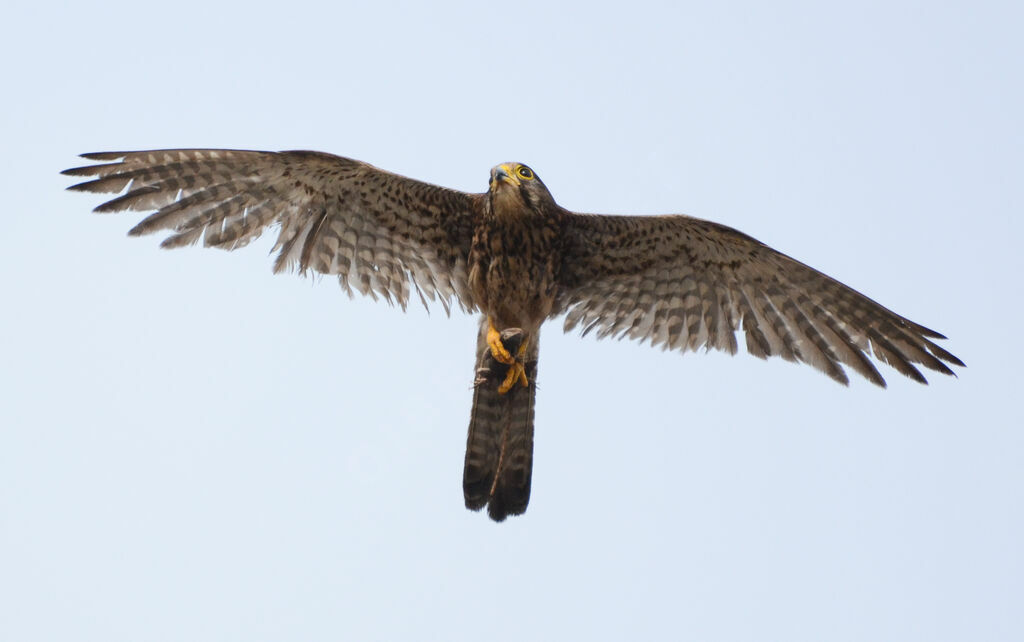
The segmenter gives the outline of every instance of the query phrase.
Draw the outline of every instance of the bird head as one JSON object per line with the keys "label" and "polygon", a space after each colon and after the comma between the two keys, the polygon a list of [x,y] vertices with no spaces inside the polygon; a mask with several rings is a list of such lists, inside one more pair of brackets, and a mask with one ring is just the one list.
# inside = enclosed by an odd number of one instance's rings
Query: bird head
{"label": "bird head", "polygon": [[520,208],[524,206],[535,211],[541,211],[545,206],[554,205],[554,200],[545,185],[531,168],[521,163],[503,163],[492,168],[489,185],[489,191],[493,202],[496,206],[509,205]]}

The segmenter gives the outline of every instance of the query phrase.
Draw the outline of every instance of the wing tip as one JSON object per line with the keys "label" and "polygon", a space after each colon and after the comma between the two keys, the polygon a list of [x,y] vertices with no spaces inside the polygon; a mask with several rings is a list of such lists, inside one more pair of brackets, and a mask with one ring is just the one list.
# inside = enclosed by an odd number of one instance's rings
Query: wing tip
{"label": "wing tip", "polygon": [[[82,192],[94,191],[88,187],[97,181],[91,180],[93,181],[86,181],[74,184],[65,188],[67,191]],[[86,169],[88,168],[73,168],[70,170],[65,170],[60,174],[70,176],[81,176],[85,174],[75,174],[71,173],[73,170]]]}
{"label": "wing tip", "polygon": [[117,160],[125,157],[131,152],[119,151],[107,151],[103,152],[95,152],[83,153],[78,156],[90,160]]}

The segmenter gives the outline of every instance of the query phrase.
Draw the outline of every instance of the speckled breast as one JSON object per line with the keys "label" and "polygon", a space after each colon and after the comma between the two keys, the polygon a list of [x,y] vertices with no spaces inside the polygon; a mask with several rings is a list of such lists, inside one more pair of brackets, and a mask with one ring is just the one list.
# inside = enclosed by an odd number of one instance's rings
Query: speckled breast
{"label": "speckled breast", "polygon": [[537,219],[521,221],[490,221],[476,230],[470,256],[470,285],[482,312],[490,316],[499,328],[518,327],[533,331],[550,315],[556,294],[558,268],[560,260],[556,226]]}

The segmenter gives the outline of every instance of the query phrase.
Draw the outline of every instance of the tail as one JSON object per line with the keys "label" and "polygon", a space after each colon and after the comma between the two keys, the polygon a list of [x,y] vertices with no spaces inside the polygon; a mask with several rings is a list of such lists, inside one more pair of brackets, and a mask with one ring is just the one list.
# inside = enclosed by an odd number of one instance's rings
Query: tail
{"label": "tail", "polygon": [[[467,509],[478,510],[487,505],[489,516],[496,521],[503,521],[507,516],[525,513],[529,501],[532,469],[534,405],[536,388],[535,380],[538,351],[538,334],[530,335],[525,365],[529,386],[517,384],[505,394],[499,394],[498,389],[510,367],[494,360],[486,341],[487,321],[485,316],[482,320],[477,350],[475,390],[467,441],[464,474],[464,496]],[[513,328],[502,331],[502,342],[514,355],[527,335],[522,329]]]}

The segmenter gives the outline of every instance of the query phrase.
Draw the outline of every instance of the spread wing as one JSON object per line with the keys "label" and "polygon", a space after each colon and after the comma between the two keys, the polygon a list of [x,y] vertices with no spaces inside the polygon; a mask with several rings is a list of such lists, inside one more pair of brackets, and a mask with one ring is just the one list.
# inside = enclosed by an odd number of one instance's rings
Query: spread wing
{"label": "spread wing", "polygon": [[66,170],[65,175],[93,177],[68,189],[80,191],[124,194],[95,208],[96,212],[155,211],[130,230],[130,236],[168,230],[172,233],[161,243],[169,249],[202,241],[204,245],[231,250],[246,245],[269,227],[279,227],[274,272],[292,269],[337,275],[343,288],[351,295],[353,290],[394,301],[405,308],[413,288],[423,301],[439,299],[448,311],[452,296],[467,311],[475,307],[468,281],[467,263],[478,196],[427,184],[377,169],[365,163],[320,152],[301,151],[273,152],[191,149],[85,154],[85,158],[102,163]]}
{"label": "spread wing", "polygon": [[872,355],[917,381],[927,383],[915,364],[946,374],[954,374],[946,364],[964,365],[960,360],[931,341],[945,336],[912,322],[837,281],[729,227],[684,216],[629,217],[568,214],[565,225],[566,251],[558,309],[566,314],[565,331],[581,326],[583,333],[647,340],[666,349],[693,350],[700,348],[737,352],[736,330],[743,330],[747,351],[760,358],[778,355],[788,360],[808,363],[843,384],[849,383],[843,364],[880,386],[886,383],[868,356]]}

